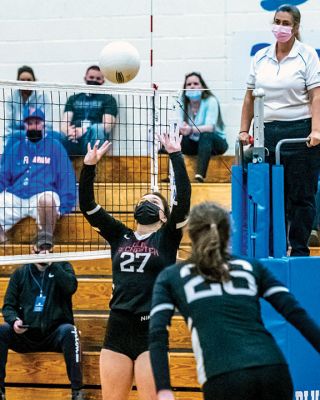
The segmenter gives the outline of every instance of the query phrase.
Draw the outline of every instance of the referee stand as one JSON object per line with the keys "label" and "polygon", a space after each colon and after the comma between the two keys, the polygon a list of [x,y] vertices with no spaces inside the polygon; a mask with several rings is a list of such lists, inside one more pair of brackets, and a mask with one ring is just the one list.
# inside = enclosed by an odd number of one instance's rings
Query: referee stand
{"label": "referee stand", "polygon": [[[284,197],[284,169],[281,163],[281,146],[285,143],[298,143],[305,142],[306,138],[298,139],[283,139],[276,145],[276,163],[270,168],[269,164],[265,162],[264,131],[264,93],[262,89],[253,90],[254,102],[254,136],[252,152],[253,156],[252,161],[246,166],[243,161],[243,146],[238,140],[236,146],[236,164],[232,168],[232,254],[257,258],[281,280],[296,297],[302,306],[306,308],[315,321],[320,324],[319,306],[320,302],[320,257],[288,257],[286,231]],[[320,400],[320,359],[319,355],[294,328],[290,325],[266,302],[261,301],[263,320],[268,330],[272,333],[287,359],[293,379],[295,391],[295,400]]]}

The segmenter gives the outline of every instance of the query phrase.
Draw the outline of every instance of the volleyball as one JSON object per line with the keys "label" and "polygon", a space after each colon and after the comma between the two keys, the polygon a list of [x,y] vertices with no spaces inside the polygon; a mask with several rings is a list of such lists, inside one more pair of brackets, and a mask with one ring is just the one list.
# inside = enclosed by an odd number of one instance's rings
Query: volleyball
{"label": "volleyball", "polygon": [[140,57],[136,48],[128,42],[122,41],[116,41],[110,43],[104,47],[100,54],[99,61],[99,65],[102,72],[106,79],[114,83],[122,84],[132,80],[138,73],[140,66]]}

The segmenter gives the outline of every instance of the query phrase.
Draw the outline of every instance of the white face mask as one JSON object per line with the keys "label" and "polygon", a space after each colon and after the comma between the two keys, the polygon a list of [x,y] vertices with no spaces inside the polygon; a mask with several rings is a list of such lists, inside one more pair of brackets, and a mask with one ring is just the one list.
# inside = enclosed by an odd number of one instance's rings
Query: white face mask
{"label": "white face mask", "polygon": [[293,35],[293,28],[290,26],[286,26],[273,24],[272,28],[272,32],[274,35],[278,42],[283,43],[288,42],[291,38]]}

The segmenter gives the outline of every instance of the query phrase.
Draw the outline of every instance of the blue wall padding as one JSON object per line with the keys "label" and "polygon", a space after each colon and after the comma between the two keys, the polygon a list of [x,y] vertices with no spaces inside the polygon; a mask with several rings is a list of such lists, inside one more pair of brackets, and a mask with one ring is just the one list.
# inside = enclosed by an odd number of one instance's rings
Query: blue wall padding
{"label": "blue wall padding", "polygon": [[247,197],[248,201],[248,256],[252,257],[263,258],[269,256],[269,238],[270,216],[270,198],[269,165],[265,163],[257,164],[250,164],[248,166],[248,193]]}
{"label": "blue wall padding", "polygon": [[[296,394],[295,398],[300,399],[302,395],[297,391],[308,392],[307,397],[303,397],[311,400],[313,395],[320,390],[320,356],[299,332],[281,317],[266,301],[261,300],[263,319],[268,330],[272,333],[285,355],[292,375]],[[299,302],[307,311],[312,318],[320,325],[320,257],[290,257],[292,258],[272,259],[262,259],[261,262],[270,269],[277,278],[289,288]]]}
{"label": "blue wall padding", "polygon": [[243,167],[239,165],[233,165],[232,169],[232,225],[231,240],[233,252],[234,254],[245,255],[247,254],[247,218],[246,211],[247,197],[246,178],[243,172]]}
{"label": "blue wall padding", "polygon": [[286,235],[285,220],[284,197],[284,170],[282,165],[274,165],[272,168],[272,203],[273,235],[273,253],[274,257],[278,258],[286,256]]}

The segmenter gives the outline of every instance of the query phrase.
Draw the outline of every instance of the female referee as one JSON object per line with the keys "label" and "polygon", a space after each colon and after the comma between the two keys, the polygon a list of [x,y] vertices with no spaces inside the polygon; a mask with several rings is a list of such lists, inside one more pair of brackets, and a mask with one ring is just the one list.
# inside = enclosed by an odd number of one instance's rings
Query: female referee
{"label": "female referee", "polygon": [[182,228],[186,223],[186,219],[190,206],[191,188],[181,151],[181,140],[177,134],[171,138],[166,134],[159,139],[167,151],[171,160],[176,180],[176,194],[171,213],[164,197],[156,192],[144,195],[136,206],[134,216],[137,222],[137,227],[134,231],[115,219],[95,202],[93,186],[96,165],[111,145],[107,140],[99,149],[97,143],[92,149],[88,144],[88,151],[85,157],[79,185],[79,197],[81,210],[88,221],[109,243],[111,247],[113,275],[113,294],[110,304],[110,314],[103,347],[100,357],[100,375],[104,400],[127,400],[134,378],[139,394],[139,400],[156,400],[156,394],[148,349],[148,335],[152,290],[157,275],[167,266],[176,262],[176,255],[182,236]]}
{"label": "female referee", "polygon": [[173,400],[174,396],[170,388],[170,383],[167,353],[168,335],[167,329],[176,306],[187,322],[191,331],[192,343],[197,363],[198,379],[203,388],[204,400],[293,400],[293,387],[287,364],[273,337],[264,327],[260,312],[259,297],[264,297],[281,314],[320,352],[320,329],[284,286],[271,275],[269,271],[256,260],[242,259],[229,256],[228,251],[229,229],[229,213],[212,202],[196,205],[191,211],[188,223],[189,234],[192,242],[192,253],[190,259],[184,263],[166,268],[157,278],[153,293],[150,327],[150,354],[159,400]]}

